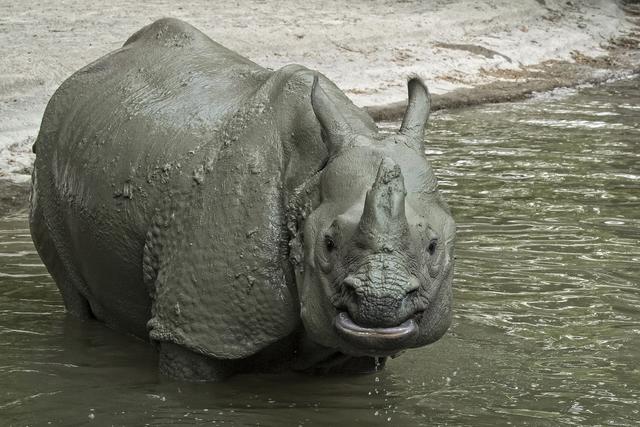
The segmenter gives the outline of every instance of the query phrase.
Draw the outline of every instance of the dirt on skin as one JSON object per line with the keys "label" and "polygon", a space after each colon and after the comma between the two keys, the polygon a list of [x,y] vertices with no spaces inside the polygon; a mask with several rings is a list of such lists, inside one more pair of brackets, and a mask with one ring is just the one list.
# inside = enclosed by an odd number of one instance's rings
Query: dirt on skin
{"label": "dirt on skin", "polygon": [[135,2],[112,0],[99,2],[66,0],[57,2],[0,2],[0,213],[26,207],[31,168],[34,156],[31,151],[47,101],[62,82],[78,69],[120,46],[135,31],[161,17],[172,16],[189,22],[220,43],[263,66],[275,69],[290,63],[298,63],[326,74],[358,105],[363,106],[377,120],[398,118],[406,106],[406,78],[411,75],[420,75],[428,84],[433,95],[434,109],[513,100],[557,87],[604,80],[636,71],[640,63],[639,42],[640,5],[635,1],[588,0],[521,0],[516,7],[511,0],[436,0],[427,2],[416,0],[337,1],[269,2],[262,0],[241,0],[230,2],[193,1],[182,5],[166,0]]}

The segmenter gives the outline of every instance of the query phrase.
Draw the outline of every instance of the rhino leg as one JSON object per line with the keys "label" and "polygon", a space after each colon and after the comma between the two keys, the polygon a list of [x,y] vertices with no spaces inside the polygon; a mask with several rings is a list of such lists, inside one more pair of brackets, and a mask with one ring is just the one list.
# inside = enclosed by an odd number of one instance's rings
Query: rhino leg
{"label": "rhino leg", "polygon": [[198,382],[209,382],[222,381],[237,372],[238,368],[236,361],[211,358],[195,353],[176,344],[161,341],[159,353],[159,370],[161,374],[167,377],[179,380]]}
{"label": "rhino leg", "polygon": [[[33,240],[37,250],[47,269],[57,285],[61,294],[67,311],[76,317],[82,320],[94,319],[94,316],[90,304],[83,294],[79,291],[74,279],[75,275],[71,275],[61,258],[54,242],[51,237],[52,234],[48,231],[40,205],[32,202],[32,208],[30,218],[30,227]],[[36,198],[35,194],[31,196]]]}
{"label": "rhino leg", "polygon": [[66,273],[63,271],[55,275],[52,273],[52,277],[61,277],[61,279],[56,279],[56,283],[60,283],[59,288],[61,294],[67,311],[76,317],[83,320],[94,319],[94,316],[90,305],[88,301],[67,278]]}

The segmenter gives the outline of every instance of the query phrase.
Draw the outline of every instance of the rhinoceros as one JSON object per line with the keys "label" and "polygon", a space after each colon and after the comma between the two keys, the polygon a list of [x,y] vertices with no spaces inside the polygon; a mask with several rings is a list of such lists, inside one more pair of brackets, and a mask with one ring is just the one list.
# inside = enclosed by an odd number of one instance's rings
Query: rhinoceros
{"label": "rhinoceros", "polygon": [[176,19],[161,19],[133,34],[122,47],[76,72],[60,86],[48,103],[34,148],[30,225],[34,245],[60,291],[67,311],[81,319],[96,319],[117,330],[148,340],[159,348],[159,371],[166,376],[191,380],[221,380],[234,373],[288,369],[313,372],[364,372],[380,369],[388,356],[437,341],[450,326],[455,225],[424,152],[423,137],[431,100],[426,86],[417,76],[408,80],[408,106],[398,133],[381,133],[370,117],[323,75],[296,64],[270,71],[216,43],[195,28]]}

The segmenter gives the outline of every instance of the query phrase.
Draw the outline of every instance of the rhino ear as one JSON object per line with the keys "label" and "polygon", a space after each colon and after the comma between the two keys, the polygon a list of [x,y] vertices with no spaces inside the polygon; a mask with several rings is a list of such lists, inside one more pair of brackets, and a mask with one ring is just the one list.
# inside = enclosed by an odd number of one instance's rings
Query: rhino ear
{"label": "rhino ear", "polygon": [[416,141],[421,145],[430,112],[431,101],[429,92],[424,82],[418,77],[413,77],[408,82],[408,104],[401,126],[400,133]]}
{"label": "rhino ear", "polygon": [[348,135],[353,134],[353,131],[343,115],[329,97],[320,85],[318,75],[315,73],[311,93],[311,103],[316,117],[321,126],[322,134],[322,138],[325,143],[330,154],[337,152],[340,148],[346,144]]}

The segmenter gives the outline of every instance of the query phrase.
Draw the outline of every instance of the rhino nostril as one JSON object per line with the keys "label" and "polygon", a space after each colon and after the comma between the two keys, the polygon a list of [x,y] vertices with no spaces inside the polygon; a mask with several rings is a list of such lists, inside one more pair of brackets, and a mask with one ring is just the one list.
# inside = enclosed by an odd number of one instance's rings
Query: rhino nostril
{"label": "rhino nostril", "polygon": [[351,278],[352,277],[348,277],[343,280],[343,285],[346,289],[355,290],[356,285],[355,283],[355,279]]}
{"label": "rhino nostril", "polygon": [[420,289],[420,284],[418,280],[414,278],[412,278],[409,283],[405,290],[405,294],[403,298],[403,305],[410,304],[414,304],[418,298],[419,293]]}
{"label": "rhino nostril", "polygon": [[358,280],[351,277],[348,277],[343,280],[342,285],[343,291],[350,297],[356,298],[357,294],[358,284]]}
{"label": "rhino nostril", "polygon": [[418,291],[420,288],[420,283],[417,278],[413,277],[409,280],[409,282],[405,290],[406,297],[409,297],[417,295]]}

